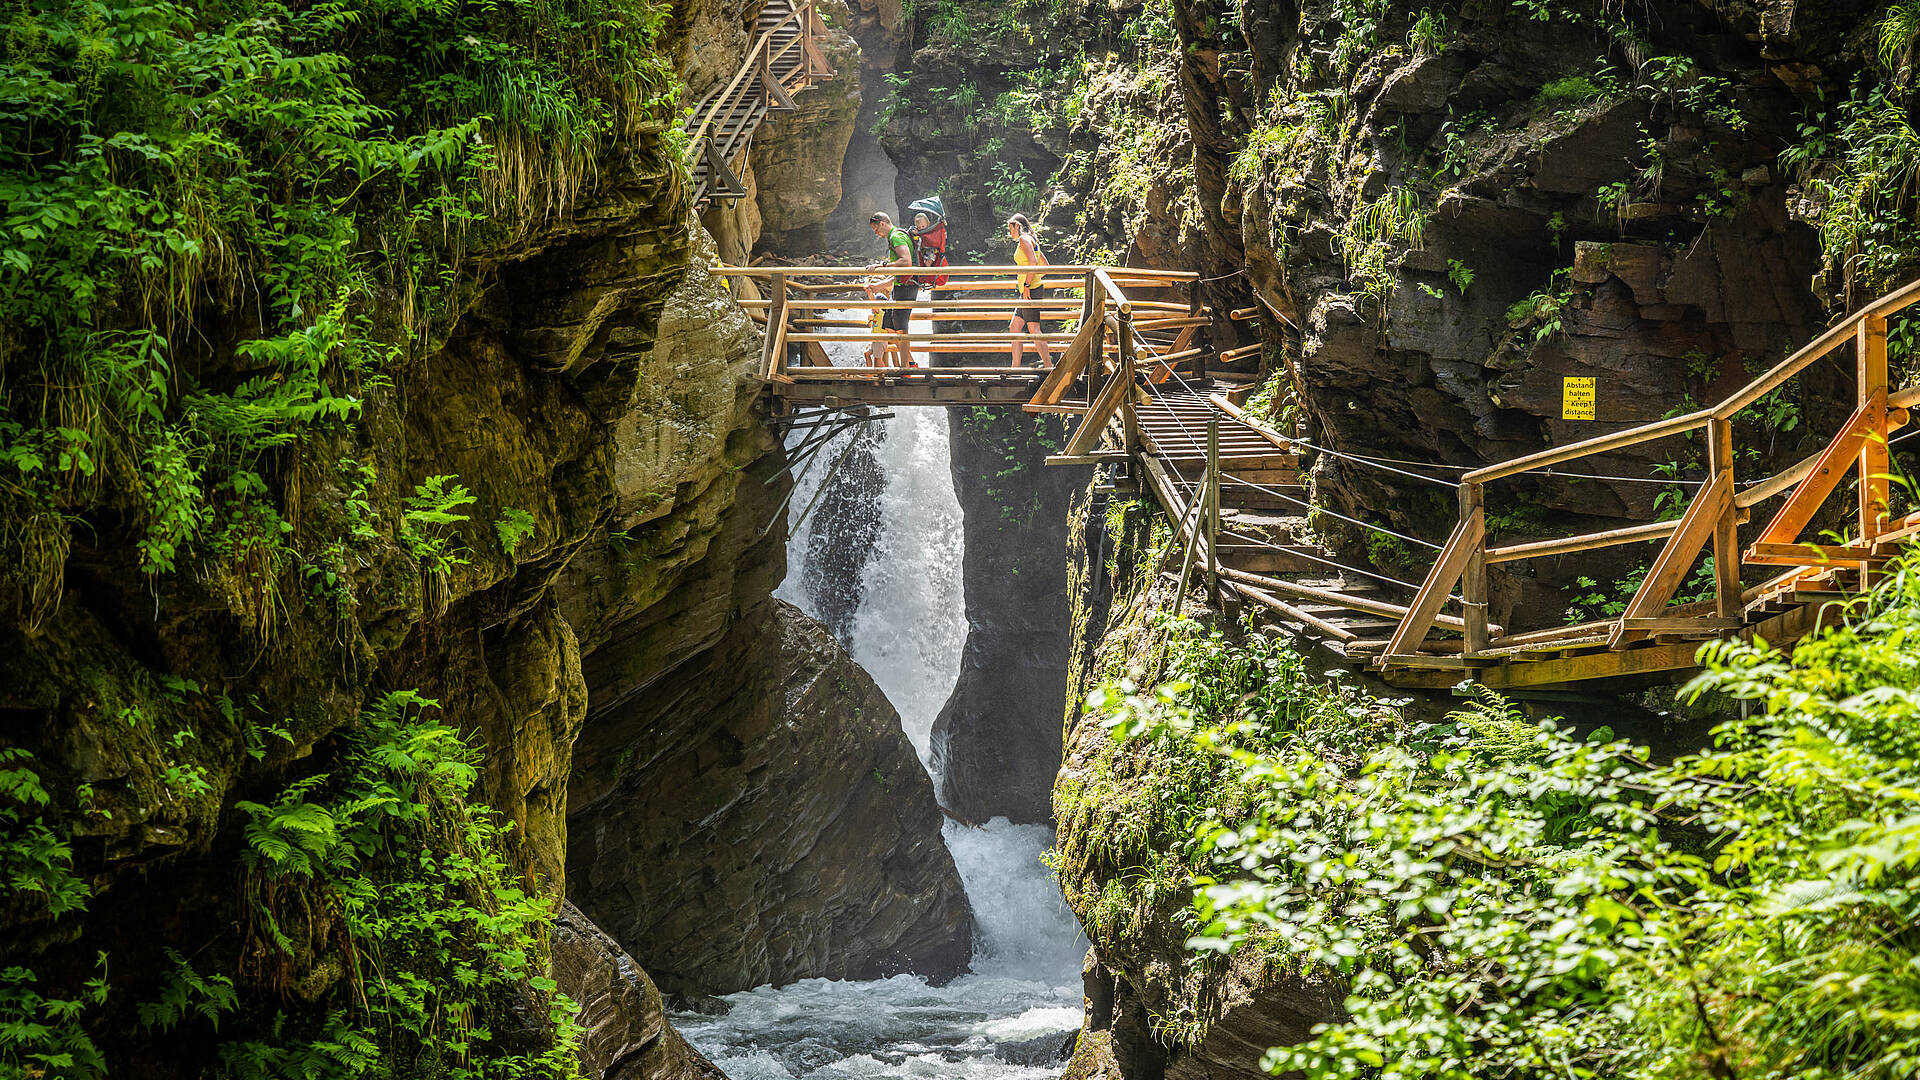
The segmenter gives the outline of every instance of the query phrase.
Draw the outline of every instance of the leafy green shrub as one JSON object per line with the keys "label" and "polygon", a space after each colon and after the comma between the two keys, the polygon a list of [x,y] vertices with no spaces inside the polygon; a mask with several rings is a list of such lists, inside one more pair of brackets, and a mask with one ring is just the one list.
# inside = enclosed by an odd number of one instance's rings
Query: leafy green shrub
{"label": "leafy green shrub", "polygon": [[428,347],[456,312],[467,245],[506,237],[567,209],[593,181],[600,148],[672,118],[677,92],[671,61],[660,48],[668,6],[648,0],[402,0],[374,5],[239,3],[104,3],[19,5],[3,37],[13,102],[0,118],[0,366],[0,517],[23,523],[0,532],[0,604],[31,626],[45,618],[59,593],[50,579],[74,529],[128,528],[147,574],[174,574],[192,560],[257,624],[279,603],[278,575],[295,560],[283,494],[307,444],[340,433],[398,360]]}
{"label": "leafy green shrub", "polygon": [[1531,328],[1534,342],[1543,342],[1563,328],[1563,313],[1571,298],[1569,271],[1562,269],[1554,272],[1545,288],[1538,290],[1509,306],[1506,316],[1509,326],[1517,330]]}
{"label": "leafy green shrub", "polygon": [[1920,262],[1920,244],[1916,244],[1916,191],[1920,191],[1920,134],[1916,134],[1904,103],[1885,87],[1862,84],[1847,97],[1813,109],[1799,127],[1798,140],[1781,151],[1781,162],[1806,186],[1817,207],[1812,216],[1818,226],[1825,263],[1823,282],[1849,306],[1906,281]]}
{"label": "leafy green shrub", "polygon": [[1464,297],[1475,278],[1475,274],[1471,267],[1456,259],[1448,259],[1448,278],[1454,286],[1458,294]]}
{"label": "leafy green shrub", "polygon": [[1610,92],[1586,75],[1569,75],[1546,83],[1535,93],[1535,102],[1545,106],[1558,106],[1584,103],[1605,97]]}
{"label": "leafy green shrub", "polygon": [[[0,878],[8,885],[0,904],[11,918],[22,923],[59,919],[84,908],[92,890],[72,870],[73,855],[68,838],[41,818],[52,799],[25,749],[0,747]],[[105,1075],[105,1061],[81,1021],[85,1010],[105,1004],[107,990],[104,953],[100,958],[100,973],[69,996],[49,996],[38,989],[39,977],[31,968],[11,962],[0,971],[0,1070],[8,1075],[35,1076],[57,1075],[82,1080]]]}
{"label": "leafy green shrub", "polygon": [[536,528],[535,519],[530,512],[516,508],[508,508],[495,523],[495,530],[504,552],[511,558],[516,552],[520,544],[533,534]]}
{"label": "leafy green shrub", "polygon": [[1711,643],[1702,650],[1704,670],[1684,694],[1717,693],[1755,705],[1753,716],[1721,725],[1712,748],[1663,764],[1603,729],[1582,740],[1485,695],[1444,725],[1348,725],[1337,742],[1316,739],[1314,729],[1219,693],[1197,698],[1181,686],[1116,686],[1097,701],[1131,743],[1211,756],[1226,769],[1158,814],[1176,838],[1166,843],[1197,890],[1190,947],[1202,953],[1253,947],[1320,970],[1345,992],[1345,1019],[1266,1055],[1266,1068],[1318,1079],[1473,1080],[1491,1075],[1696,1080],[1734,1076],[1895,1080],[1920,1064],[1919,1010],[1920,826],[1920,663],[1910,643],[1920,630],[1920,568],[1903,561],[1835,626],[1815,633],[1787,654],[1760,642]]}
{"label": "leafy green shrub", "polygon": [[1121,40],[1130,48],[1142,53],[1156,52],[1163,53],[1177,49],[1179,42],[1174,20],[1171,0],[1148,0],[1142,6],[1139,14],[1130,19],[1121,30]]}
{"label": "leafy green shrub", "polygon": [[1349,220],[1339,243],[1351,279],[1383,320],[1398,277],[1396,259],[1402,248],[1419,248],[1423,246],[1428,210],[1421,205],[1419,193],[1410,186],[1400,186],[1357,208]]}
{"label": "leafy green shrub", "polygon": [[[245,821],[238,970],[231,975],[201,973],[175,956],[173,981],[142,1012],[147,1024],[164,1029],[197,1017],[221,1034],[217,1055],[227,1076],[566,1078],[575,1076],[573,1007],[546,975],[547,904],[527,894],[504,857],[509,832],[494,812],[470,801],[479,774],[477,754],[453,727],[430,717],[435,702],[398,691],[375,701],[346,732],[347,750],[340,768],[294,782],[268,801],[236,804]],[[287,1012],[276,1004],[295,991],[324,1007]]]}
{"label": "leafy green shrub", "polygon": [[471,519],[459,510],[477,501],[453,475],[432,476],[415,487],[415,493],[406,499],[399,535],[400,542],[419,563],[425,587],[428,610],[436,616],[444,611],[447,603],[447,577],[454,567],[468,564],[469,550],[458,543],[450,527]]}
{"label": "leafy green shrub", "polygon": [[1408,35],[1409,43],[1417,53],[1434,57],[1443,53],[1451,40],[1451,33],[1447,17],[1443,11],[1429,10],[1421,13],[1413,23]]}
{"label": "leafy green shrub", "polygon": [[1009,166],[1005,161],[995,161],[992,178],[987,181],[987,190],[997,213],[1011,213],[1036,206],[1041,187],[1024,165]]}
{"label": "leafy green shrub", "polygon": [[1890,71],[1896,69],[1916,38],[1920,36],[1920,3],[1913,0],[1897,0],[1889,5],[1877,28],[1876,55],[1882,67]]}

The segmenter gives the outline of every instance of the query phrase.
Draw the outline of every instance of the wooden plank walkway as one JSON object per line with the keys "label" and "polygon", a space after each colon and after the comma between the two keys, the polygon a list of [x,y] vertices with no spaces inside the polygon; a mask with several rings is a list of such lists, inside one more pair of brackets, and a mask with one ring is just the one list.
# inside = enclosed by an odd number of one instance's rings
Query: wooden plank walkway
{"label": "wooden plank walkway", "polygon": [[[846,269],[725,268],[772,282],[770,298],[744,304],[767,326],[764,371],[779,409],[794,405],[993,405],[1079,417],[1053,464],[1121,464],[1167,512],[1182,550],[1182,598],[1195,574],[1217,600],[1229,593],[1322,640],[1348,662],[1400,687],[1446,688],[1468,678],[1499,690],[1596,684],[1622,689],[1685,677],[1704,640],[1758,636],[1781,645],[1809,633],[1872,582],[1890,558],[1920,534],[1920,514],[1888,516],[1887,439],[1920,403],[1920,387],[1891,390],[1887,380],[1886,318],[1920,301],[1920,281],[1873,302],[1718,405],[1468,472],[1456,486],[1460,519],[1418,586],[1349,565],[1313,540],[1307,517],[1313,512],[1295,443],[1245,414],[1205,372],[1218,359],[1207,339],[1212,316],[1192,298],[1198,275],[1109,267],[1049,267],[1049,285],[1082,290],[1082,297],[1048,302],[1072,327],[1048,336],[1054,364],[1033,369],[993,365],[1015,338],[971,326],[1007,318],[1012,300],[977,295],[1013,289],[1016,267],[952,267],[954,295],[912,304],[946,323],[941,334],[907,336],[900,347],[934,360],[933,368],[848,368],[827,363],[823,342],[872,340],[880,335],[823,333],[858,321],[824,317],[825,309],[903,306],[848,298]],[[1489,493],[1501,480],[1692,430],[1705,433],[1708,471],[1679,519],[1574,536],[1491,544],[1485,525]],[[1504,627],[1490,619],[1491,566],[1657,540],[1664,543],[1638,590],[1617,618],[1572,626]],[[1825,448],[1774,477],[1736,484],[1732,418],[1835,349],[1852,344],[1860,386],[1858,407]],[[1819,547],[1800,537],[1848,475],[1859,480],[1852,540]],[[1716,567],[1712,599],[1676,604],[1674,595],[1708,554]],[[1743,549],[1739,530],[1764,503],[1785,500]],[[1179,293],[1188,299],[1137,301],[1128,292]]]}

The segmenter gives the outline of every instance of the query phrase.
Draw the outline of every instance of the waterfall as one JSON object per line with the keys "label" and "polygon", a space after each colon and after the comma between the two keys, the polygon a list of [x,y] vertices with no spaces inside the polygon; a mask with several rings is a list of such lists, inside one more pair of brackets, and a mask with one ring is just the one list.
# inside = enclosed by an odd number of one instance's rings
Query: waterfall
{"label": "waterfall", "polygon": [[[1053,841],[1050,828],[995,819],[977,830],[949,821],[943,831],[975,914],[974,957],[969,973],[940,988],[910,974],[869,982],[809,981],[729,995],[726,1015],[675,1015],[676,1027],[734,1080],[783,1080],[937,1076],[962,1080],[1052,1080],[1060,1074],[1059,1050],[1081,1023],[1080,964],[1088,944],[1040,858]],[[904,407],[867,433],[845,432],[828,444],[796,486],[793,515],[822,496],[789,541],[790,572],[777,594],[817,617],[849,593],[857,597],[837,634],[900,712],[904,729],[927,764],[932,724],[956,681],[965,635],[961,518],[948,467],[948,420],[941,409]],[[863,454],[871,454],[872,472],[845,465]],[[858,363],[858,350],[847,348],[835,363]],[[833,572],[857,566],[857,581]],[[841,508],[828,517],[813,516],[832,504]],[[843,462],[830,481],[826,472],[836,459]]]}

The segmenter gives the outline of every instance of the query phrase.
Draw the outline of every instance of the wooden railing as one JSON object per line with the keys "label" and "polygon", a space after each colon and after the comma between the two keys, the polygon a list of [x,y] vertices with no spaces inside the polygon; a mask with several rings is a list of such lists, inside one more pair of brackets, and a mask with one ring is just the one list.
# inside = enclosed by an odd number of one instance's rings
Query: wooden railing
{"label": "wooden railing", "polygon": [[[1197,273],[1062,264],[1043,268],[1008,266],[886,267],[870,271],[830,267],[717,267],[715,274],[756,279],[765,297],[740,301],[766,328],[761,375],[772,382],[897,378],[913,374],[1005,374],[1008,366],[972,367],[833,366],[824,351],[827,344],[891,343],[914,358],[944,354],[1004,354],[1035,339],[1030,333],[1013,334],[1005,328],[1016,309],[1036,309],[1049,322],[1077,321],[1075,328],[1041,335],[1056,363],[1028,369],[1047,376],[1028,406],[1032,411],[1083,412],[1088,406],[1063,402],[1064,395],[1098,354],[1091,410],[1070,441],[1070,452],[1086,453],[1126,396],[1121,389],[1134,384],[1136,341],[1144,332],[1173,338],[1147,370],[1196,361],[1202,352],[1190,344],[1211,319],[1195,300],[1132,300],[1122,290],[1123,284],[1146,292],[1189,291]],[[901,309],[942,323],[986,324],[960,332],[902,333],[870,330],[868,318],[834,318],[832,312],[868,313]],[[932,272],[950,277],[925,300],[866,299],[863,278],[928,275]],[[1037,301],[1018,298],[1018,277],[1039,273],[1051,296]],[[978,298],[979,293],[1005,293],[998,297]]]}
{"label": "wooden railing", "polygon": [[[769,110],[796,108],[792,95],[835,74],[818,48],[818,39],[825,31],[812,0],[802,0],[783,17],[761,29],[733,77],[721,90],[709,95],[687,120],[689,165],[696,174],[695,204],[711,197],[741,197],[746,191],[735,170],[761,120]],[[788,37],[776,47],[775,40]]]}
{"label": "wooden railing", "polygon": [[[1489,565],[1665,538],[1666,542],[1620,617],[1587,629],[1605,630],[1612,649],[1663,631],[1738,628],[1745,605],[1768,586],[1742,588],[1741,568],[1749,564],[1790,567],[1769,585],[1838,563],[1855,562],[1864,579],[1886,558],[1893,544],[1920,533],[1920,514],[1895,523],[1888,520],[1888,433],[1906,424],[1910,407],[1920,404],[1920,387],[1888,392],[1887,319],[1920,301],[1920,281],[1873,301],[1720,403],[1685,414],[1531,454],[1466,473],[1459,487],[1459,521],[1383,653],[1385,666],[1418,653],[1457,584],[1464,612],[1465,654],[1544,641],[1578,628],[1561,628],[1490,638],[1487,619]],[[1677,520],[1489,548],[1486,533],[1485,488],[1489,483],[1591,456],[1697,431],[1705,431],[1707,475]],[[1826,448],[1768,480],[1741,489],[1735,482],[1734,417],[1849,341],[1856,345],[1857,399],[1852,415]],[[1799,535],[1848,472],[1857,473],[1860,487],[1854,541],[1825,547],[1799,542]],[[1683,607],[1668,606],[1700,554],[1709,547],[1715,564],[1713,600]],[[1756,505],[1786,493],[1786,501],[1744,553],[1738,548],[1736,530]]]}
{"label": "wooden railing", "polygon": [[[1063,355],[1027,405],[1029,411],[1082,411],[1059,408],[1064,394],[1084,373],[1088,378],[1088,399],[1081,419],[1060,454],[1048,460],[1055,463],[1084,458],[1090,461],[1104,434],[1117,416],[1121,453],[1132,454],[1139,449],[1139,431],[1134,406],[1143,389],[1139,386],[1142,336],[1147,330],[1178,331],[1166,348],[1152,351],[1147,359],[1148,377],[1161,381],[1179,365],[1202,360],[1207,352],[1198,335],[1212,320],[1199,301],[1198,274],[1163,272],[1156,277],[1140,271],[1085,267],[1082,289],[1085,302],[1077,332]],[[1183,314],[1179,303],[1145,302],[1130,298],[1122,285],[1140,281],[1150,285],[1185,284],[1189,295]]]}

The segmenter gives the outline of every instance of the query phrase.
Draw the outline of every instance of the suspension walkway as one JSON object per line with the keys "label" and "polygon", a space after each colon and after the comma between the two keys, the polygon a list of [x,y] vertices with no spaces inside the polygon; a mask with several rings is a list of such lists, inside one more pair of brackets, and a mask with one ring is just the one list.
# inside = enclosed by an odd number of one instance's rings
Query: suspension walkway
{"label": "suspension walkway", "polygon": [[817,42],[826,33],[811,0],[768,0],[755,20],[753,44],[731,80],[702,98],[684,123],[689,142],[689,163],[695,183],[695,206],[714,200],[744,199],[749,192],[737,172],[762,121],[769,112],[795,109],[794,95],[835,74],[821,53]]}
{"label": "suspension walkway", "polygon": [[[1215,599],[1252,603],[1317,637],[1352,663],[1397,686],[1443,688],[1468,678],[1497,689],[1566,687],[1598,680],[1615,689],[1682,678],[1705,639],[1757,636],[1780,645],[1807,634],[1871,581],[1900,546],[1920,535],[1920,512],[1896,519],[1889,514],[1888,444],[1920,399],[1920,387],[1889,389],[1886,320],[1920,301],[1920,282],[1876,300],[1716,405],[1441,479],[1437,467],[1357,457],[1274,432],[1235,403],[1245,386],[1208,377],[1210,368],[1250,350],[1214,351],[1209,341],[1218,317],[1199,303],[1196,274],[1112,267],[1048,267],[1046,286],[1082,294],[1038,302],[1043,313],[1069,325],[1045,335],[1053,364],[1008,367],[1016,267],[950,267],[947,287],[913,304],[865,299],[860,279],[844,268],[723,268],[769,285],[766,299],[745,302],[767,329],[761,369],[780,413],[846,420],[873,406],[993,406],[1078,416],[1064,448],[1048,464],[1119,464],[1175,522],[1182,604],[1195,577]],[[1633,468],[1620,453],[1661,441],[1705,437],[1706,476],[1674,483],[1693,488],[1678,518],[1574,535],[1507,539],[1488,536],[1488,493],[1511,497],[1513,485],[1569,475],[1564,465],[1584,460],[1596,479]],[[1511,628],[1488,617],[1496,591],[1489,567],[1650,542],[1662,543],[1638,589],[1617,617],[1568,625]],[[1819,451],[1774,476],[1741,481],[1734,419],[1815,363],[1851,344],[1858,390],[1853,412]],[[1460,513],[1451,535],[1439,545],[1311,505],[1299,471],[1303,449],[1453,489]],[[1345,563],[1310,538],[1308,514],[1323,514],[1436,551],[1432,568],[1418,584]],[[1810,526],[1837,524],[1822,508],[1851,475],[1859,492],[1843,526],[1851,539],[1817,544],[1801,537]],[[864,315],[901,306],[929,316],[931,329],[901,336],[874,332]],[[1712,597],[1673,602],[1703,556],[1712,556]],[[897,357],[878,367],[845,354],[873,342],[895,344]],[[1776,499],[1780,503],[1743,548],[1738,529]]]}

